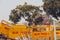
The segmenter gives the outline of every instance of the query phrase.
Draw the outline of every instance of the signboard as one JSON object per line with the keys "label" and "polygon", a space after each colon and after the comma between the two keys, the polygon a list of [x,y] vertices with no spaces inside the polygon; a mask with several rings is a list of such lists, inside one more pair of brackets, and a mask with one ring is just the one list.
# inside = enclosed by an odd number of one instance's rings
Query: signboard
{"label": "signboard", "polygon": [[10,29],[8,35],[9,38],[17,38],[21,37],[21,36],[20,32],[14,29]]}
{"label": "signboard", "polygon": [[50,32],[46,32],[48,31],[44,32],[33,32],[32,34],[32,38],[36,38],[45,37],[49,37],[50,36]]}

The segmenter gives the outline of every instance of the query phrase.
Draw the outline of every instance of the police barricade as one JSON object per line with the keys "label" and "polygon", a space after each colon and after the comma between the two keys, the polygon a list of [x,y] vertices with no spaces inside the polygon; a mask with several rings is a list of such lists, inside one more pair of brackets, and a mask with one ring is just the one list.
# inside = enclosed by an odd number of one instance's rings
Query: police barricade
{"label": "police barricade", "polygon": [[26,28],[26,26],[24,25],[15,25],[17,26],[14,25],[12,29],[10,29],[8,34],[8,38],[16,39],[17,38],[22,39],[24,37],[28,38],[28,36],[30,32],[31,28]]}
{"label": "police barricade", "polygon": [[[53,29],[51,25],[36,25],[38,26],[31,28],[33,29],[32,33],[31,37],[32,35],[32,40],[48,40],[53,39],[49,37],[52,37],[52,33],[51,32]],[[51,27],[51,31],[50,29]]]}
{"label": "police barricade", "polygon": [[9,30],[11,29],[11,27],[10,23],[4,20],[2,20],[1,23],[1,27],[0,28],[1,32],[3,35],[7,35]]}
{"label": "police barricade", "polygon": [[[8,38],[23,38],[24,35],[27,39],[29,35],[31,35],[29,36],[33,39],[32,40],[36,39],[37,40],[50,40],[50,38],[53,38],[51,40],[55,40],[53,39],[54,37],[53,25],[38,25],[35,27],[30,28],[26,28],[26,25],[12,25],[12,27],[9,26],[9,25],[2,23],[0,26],[0,33],[1,33],[8,36]],[[60,30],[57,30],[56,33],[59,40],[60,37]],[[31,32],[31,30],[32,30],[32,31]]]}
{"label": "police barricade", "polygon": [[27,30],[25,25],[13,25],[13,28],[18,31],[20,31],[18,32],[22,34],[20,35],[22,35],[27,32],[29,31]]}
{"label": "police barricade", "polygon": [[21,30],[14,29],[10,29],[8,34],[8,38],[15,39],[17,38],[22,39],[27,38],[28,40],[29,32],[31,30],[27,29],[19,29]]}
{"label": "police barricade", "polygon": [[3,35],[7,35],[9,31],[9,30],[12,28],[7,25],[3,23],[1,25],[1,32]]}

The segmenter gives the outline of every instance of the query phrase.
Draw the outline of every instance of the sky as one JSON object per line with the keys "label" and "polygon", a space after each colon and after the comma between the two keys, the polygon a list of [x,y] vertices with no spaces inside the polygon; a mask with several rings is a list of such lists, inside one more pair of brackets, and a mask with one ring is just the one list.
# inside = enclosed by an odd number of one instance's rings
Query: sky
{"label": "sky", "polygon": [[43,4],[42,0],[0,0],[0,21],[3,20],[4,20],[8,21],[9,19],[9,15],[12,9],[14,9],[17,5],[21,5],[22,4],[23,5],[26,1],[27,3],[27,4],[39,6],[43,5]]}

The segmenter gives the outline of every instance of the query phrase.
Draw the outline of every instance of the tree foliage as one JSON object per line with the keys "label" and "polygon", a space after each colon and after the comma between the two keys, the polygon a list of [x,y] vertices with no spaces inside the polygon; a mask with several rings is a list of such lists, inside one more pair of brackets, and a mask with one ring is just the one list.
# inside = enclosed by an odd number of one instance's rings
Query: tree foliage
{"label": "tree foliage", "polygon": [[[38,17],[40,17],[41,14],[39,13],[43,11],[39,9],[39,6],[32,6],[32,5],[28,5],[25,3],[24,5],[18,5],[18,6],[16,6],[16,8],[12,10],[11,11],[10,15],[9,15],[9,20],[11,20],[15,24],[21,20],[21,17],[23,17],[27,21],[29,22],[29,25],[31,25],[32,23],[39,24],[35,22],[39,21],[39,20],[37,20]],[[39,15],[39,16],[38,15]],[[40,21],[41,21],[41,20]]]}
{"label": "tree foliage", "polygon": [[60,1],[58,0],[44,0],[44,3],[43,8],[46,13],[53,16],[54,18],[58,19],[59,16],[60,18],[60,8],[59,4],[60,6]]}

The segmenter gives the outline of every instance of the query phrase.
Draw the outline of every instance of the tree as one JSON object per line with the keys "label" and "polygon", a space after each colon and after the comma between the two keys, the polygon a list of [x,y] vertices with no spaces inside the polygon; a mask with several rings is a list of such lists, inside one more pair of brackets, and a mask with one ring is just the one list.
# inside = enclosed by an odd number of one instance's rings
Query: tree
{"label": "tree", "polygon": [[46,13],[46,14],[51,15],[58,20],[60,19],[57,17],[60,17],[60,12],[57,11],[60,11],[60,5],[59,7],[60,3],[60,0],[43,0],[44,3],[43,8]]}
{"label": "tree", "polygon": [[[10,20],[15,24],[21,20],[21,16],[22,17],[27,21],[30,23],[27,25],[32,25],[34,23],[35,25],[37,21],[35,20],[39,19],[37,18],[41,16],[37,16],[42,14],[38,13],[43,11],[39,9],[39,6],[37,6],[27,5],[27,3],[23,4],[25,5],[19,5],[14,9],[12,10],[9,16],[9,20]],[[41,19],[42,19],[42,18],[41,17]],[[41,20],[40,19],[40,21],[41,21]],[[37,24],[38,24],[38,23],[37,22]]]}

